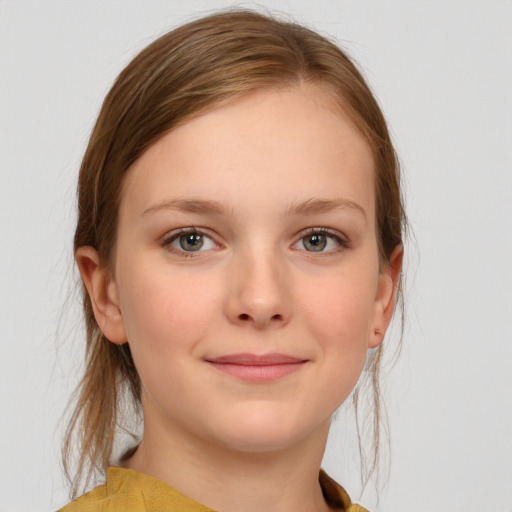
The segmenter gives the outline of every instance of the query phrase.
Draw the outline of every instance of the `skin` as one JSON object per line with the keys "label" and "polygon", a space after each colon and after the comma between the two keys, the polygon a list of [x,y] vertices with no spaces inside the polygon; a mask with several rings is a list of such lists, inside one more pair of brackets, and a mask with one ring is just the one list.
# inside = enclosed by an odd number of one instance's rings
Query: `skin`
{"label": "skin", "polygon": [[[144,436],[140,446],[126,466],[156,477],[198,501],[223,512],[327,510],[318,483],[318,474],[332,414],[350,394],[362,371],[368,349],[379,346],[392,316],[402,249],[394,251],[390,265],[379,265],[376,235],[372,155],[364,139],[320,86],[303,85],[291,89],[258,91],[186,123],[160,139],[129,170],[122,193],[115,258],[110,267],[101,263],[93,247],[80,247],[75,255],[102,331],[112,343],[129,343],[143,386]],[[270,381],[252,382],[228,374],[207,361],[233,353],[290,355],[303,361],[293,373]],[[203,235],[201,251],[185,251],[179,243],[185,241],[181,228]],[[319,239],[322,251],[307,250]]]}

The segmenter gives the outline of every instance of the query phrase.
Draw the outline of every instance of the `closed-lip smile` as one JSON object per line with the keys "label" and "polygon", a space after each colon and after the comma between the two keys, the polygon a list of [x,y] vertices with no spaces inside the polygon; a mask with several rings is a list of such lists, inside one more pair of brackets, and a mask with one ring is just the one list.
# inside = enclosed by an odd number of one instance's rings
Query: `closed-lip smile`
{"label": "closed-lip smile", "polygon": [[222,372],[242,380],[252,382],[268,382],[280,379],[301,369],[308,360],[284,354],[275,353],[259,355],[248,353],[239,353],[204,359],[205,361],[218,370]]}

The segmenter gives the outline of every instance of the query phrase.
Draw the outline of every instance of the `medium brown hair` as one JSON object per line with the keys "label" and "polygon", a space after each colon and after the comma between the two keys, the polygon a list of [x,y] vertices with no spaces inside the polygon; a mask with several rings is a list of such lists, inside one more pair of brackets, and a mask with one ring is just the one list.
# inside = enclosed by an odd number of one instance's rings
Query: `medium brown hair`
{"label": "medium brown hair", "polygon": [[[372,152],[374,161],[377,235],[381,265],[387,263],[394,248],[401,244],[406,221],[400,191],[399,166],[382,112],[361,74],[344,52],[328,39],[305,27],[247,10],[220,12],[182,26],[160,37],[138,54],[119,75],[104,102],[93,130],[80,168],[78,188],[78,218],[73,249],[83,246],[94,246],[104,267],[110,268],[115,247],[118,212],[124,179],[131,166],[150,146],[175,127],[208,110],[260,88],[291,87],[308,81],[323,86],[364,136]],[[95,473],[104,473],[109,464],[116,434],[126,426],[121,418],[125,404],[140,412],[141,384],[130,353],[129,344],[119,345],[109,342],[101,332],[95,320],[90,300],[83,286],[83,305],[86,328],[85,372],[76,393],[76,404],[70,420],[64,444],[64,465],[67,475],[71,475],[71,455],[78,444],[77,468],[72,477],[72,496],[76,495],[81,481],[86,485]],[[382,352],[381,346],[369,360],[366,373],[373,401],[373,432],[375,452],[370,467],[371,474],[378,461],[380,395],[378,378]],[[359,394],[354,394],[356,405]]]}

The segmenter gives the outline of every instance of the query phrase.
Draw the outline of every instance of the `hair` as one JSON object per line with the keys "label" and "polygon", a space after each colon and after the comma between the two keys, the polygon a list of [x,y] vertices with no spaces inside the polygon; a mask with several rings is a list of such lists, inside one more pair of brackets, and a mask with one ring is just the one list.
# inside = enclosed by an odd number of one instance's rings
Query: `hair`
{"label": "hair", "polygon": [[[74,250],[82,246],[94,246],[105,269],[111,269],[115,246],[119,206],[125,177],[131,166],[149,147],[172,129],[205,112],[256,90],[299,86],[302,82],[321,85],[351,120],[369,144],[374,160],[377,238],[381,265],[389,263],[392,250],[402,243],[406,222],[401,194],[399,165],[383,114],[362,75],[345,53],[330,40],[303,26],[248,10],[232,10],[219,12],[181,26],[161,36],[139,53],[120,74],[105,99],[94,127],[80,168],[78,186],[78,218],[74,241]],[[94,475],[104,473],[109,464],[116,435],[127,428],[123,420],[125,406],[140,414],[141,384],[131,356],[129,344],[118,345],[108,341],[97,326],[88,293],[82,285],[83,307],[86,329],[85,372],[75,394],[76,403],[70,419],[63,447],[64,469],[72,485],[71,495],[75,497],[82,482],[86,487]],[[368,478],[378,464],[380,402],[379,375],[382,356],[382,346],[375,350],[367,362],[366,375],[372,398],[372,424],[374,454],[369,466]],[[73,453],[78,445],[75,471],[71,471]],[[353,395],[357,414],[358,390]],[[398,299],[403,311],[399,282]]]}

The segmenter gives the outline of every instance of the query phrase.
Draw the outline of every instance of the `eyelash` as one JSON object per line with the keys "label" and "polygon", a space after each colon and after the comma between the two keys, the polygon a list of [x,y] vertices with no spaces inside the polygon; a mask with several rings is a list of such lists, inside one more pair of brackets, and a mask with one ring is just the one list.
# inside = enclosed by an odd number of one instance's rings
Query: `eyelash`
{"label": "eyelash", "polygon": [[[347,249],[351,247],[349,240],[345,237],[340,234],[339,232],[326,227],[311,227],[300,233],[300,237],[294,245],[309,236],[314,235],[322,235],[334,240],[338,243],[340,247],[338,249],[325,252],[319,252],[319,254],[329,255]],[[304,251],[311,253],[315,251]]]}
{"label": "eyelash", "polygon": [[[198,253],[206,251],[188,251],[175,248],[171,245],[174,241],[178,240],[181,236],[189,234],[198,234],[210,240],[218,246],[214,239],[203,229],[190,226],[168,234],[163,238],[160,244],[162,247],[175,254],[183,258],[197,257]],[[318,255],[329,255],[350,248],[350,242],[345,238],[341,236],[338,232],[326,227],[310,227],[300,233],[298,240],[291,245],[298,244],[309,236],[316,235],[324,236],[333,240],[340,246],[337,249],[328,251],[318,251]],[[304,252],[309,253],[315,253],[315,251],[307,251],[304,247]]]}
{"label": "eyelash", "polygon": [[182,228],[177,231],[172,232],[166,235],[162,240],[160,245],[167,250],[172,253],[185,258],[194,257],[198,256],[197,252],[205,252],[203,251],[188,251],[182,250],[175,248],[171,245],[174,241],[178,240],[181,236],[189,234],[197,234],[201,235],[206,238],[210,239],[216,245],[218,245],[212,237],[204,230],[191,226],[186,228]]}

